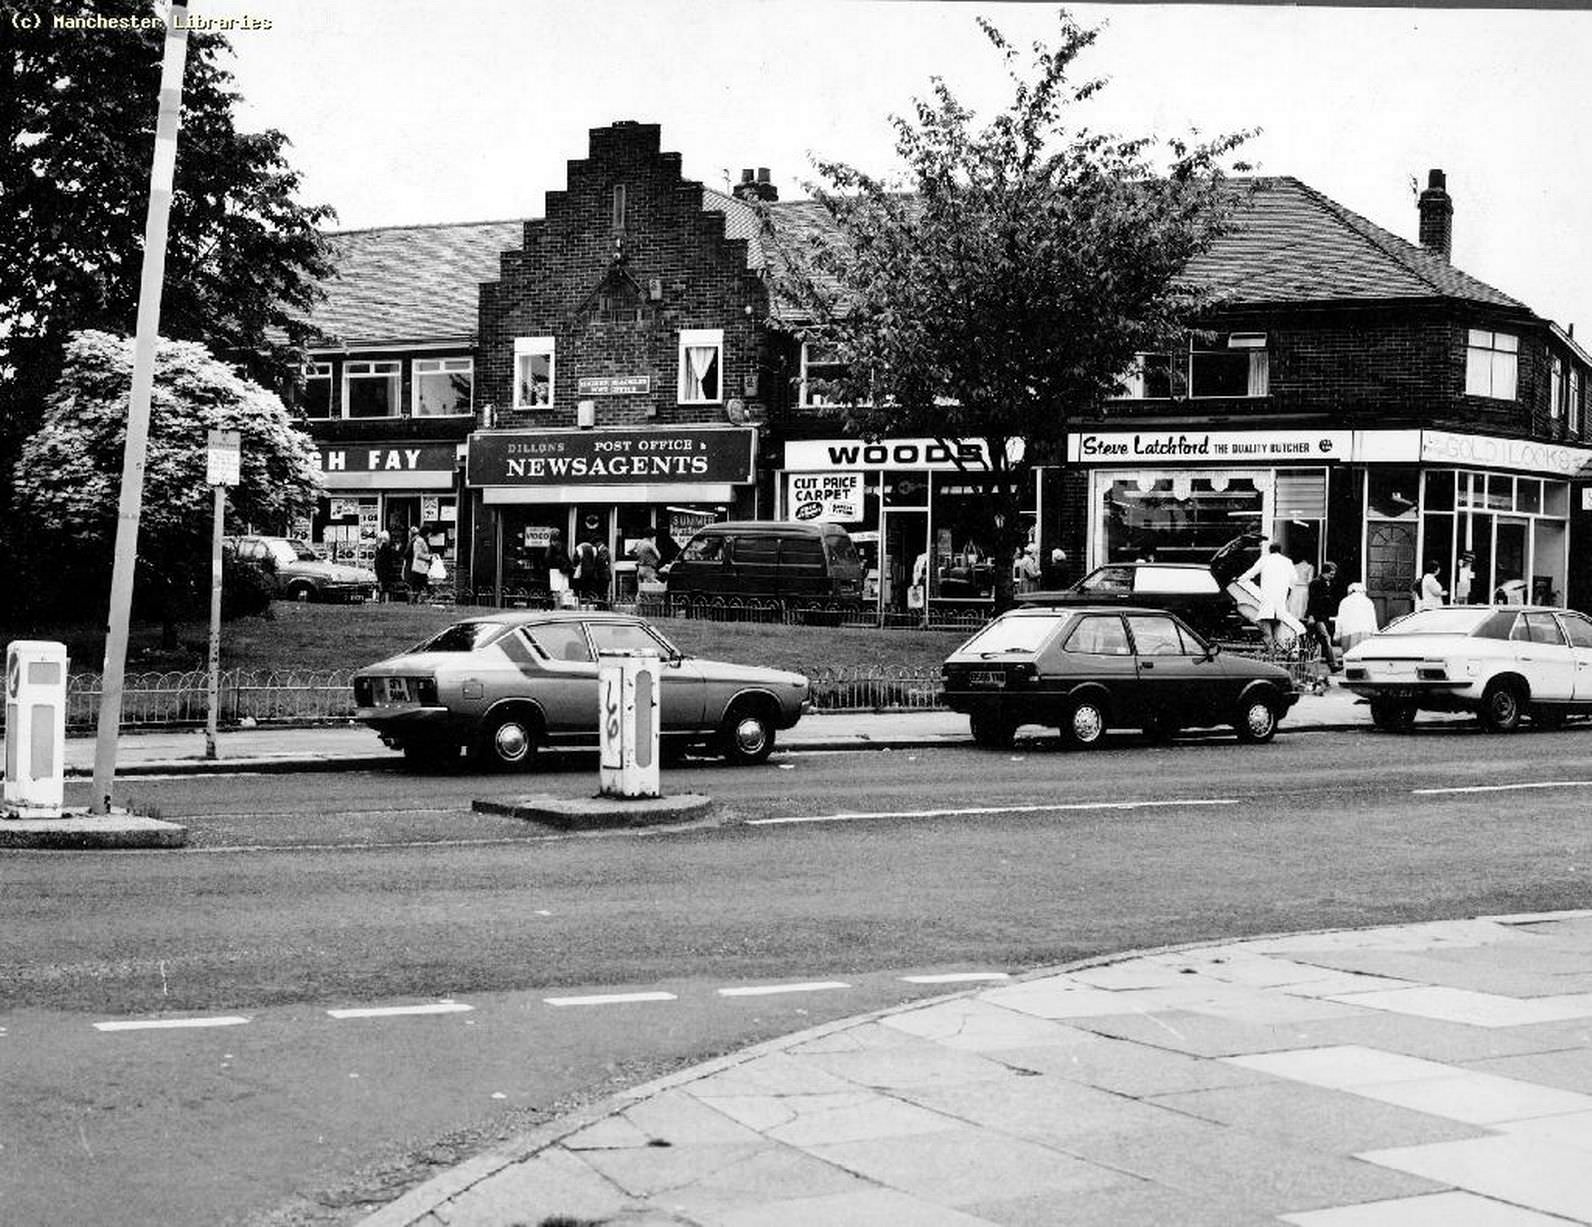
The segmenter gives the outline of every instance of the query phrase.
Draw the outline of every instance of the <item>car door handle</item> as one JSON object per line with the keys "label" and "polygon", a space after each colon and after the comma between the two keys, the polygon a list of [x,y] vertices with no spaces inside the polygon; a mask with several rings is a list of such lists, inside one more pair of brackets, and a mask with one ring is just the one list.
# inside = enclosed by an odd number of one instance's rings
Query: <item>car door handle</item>
{"label": "car door handle", "polygon": [[1152,669],[1155,667],[1153,661],[1145,660],[1141,660],[1140,664],[1143,669]]}

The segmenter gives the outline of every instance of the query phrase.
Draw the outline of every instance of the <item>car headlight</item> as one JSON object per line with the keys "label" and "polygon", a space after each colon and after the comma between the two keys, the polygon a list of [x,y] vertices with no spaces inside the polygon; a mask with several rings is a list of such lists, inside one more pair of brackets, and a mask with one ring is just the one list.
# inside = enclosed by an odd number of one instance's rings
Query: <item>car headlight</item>
{"label": "car headlight", "polygon": [[438,687],[435,677],[416,678],[412,683],[415,703],[425,706],[436,706],[438,702]]}

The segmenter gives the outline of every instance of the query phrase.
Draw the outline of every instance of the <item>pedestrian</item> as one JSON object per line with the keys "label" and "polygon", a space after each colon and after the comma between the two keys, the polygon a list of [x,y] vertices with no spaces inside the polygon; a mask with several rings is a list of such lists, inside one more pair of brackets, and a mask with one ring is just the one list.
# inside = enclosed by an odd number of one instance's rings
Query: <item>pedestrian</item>
{"label": "pedestrian", "polygon": [[1424,574],[1418,585],[1415,608],[1417,612],[1425,610],[1439,609],[1444,606],[1447,594],[1438,579],[1441,569],[1439,562],[1433,560],[1428,563]]}
{"label": "pedestrian", "polygon": [[1271,647],[1276,648],[1285,646],[1279,633],[1286,617],[1290,619],[1287,608],[1288,597],[1295,578],[1294,564],[1283,552],[1280,543],[1272,542],[1267,550],[1253,566],[1241,576],[1242,580],[1256,579],[1260,599],[1254,617]]}
{"label": "pedestrian", "polygon": [[1067,586],[1069,575],[1066,552],[1061,547],[1056,547],[1051,550],[1043,579],[1044,587],[1048,590],[1060,590]]}
{"label": "pedestrian", "polygon": [[1304,621],[1309,604],[1310,588],[1316,577],[1315,566],[1307,559],[1302,559],[1295,563],[1295,575],[1289,592],[1288,611],[1297,620]]}
{"label": "pedestrian", "polygon": [[564,546],[562,533],[555,528],[549,534],[545,560],[547,571],[546,583],[554,608],[563,605],[565,595],[571,591],[572,562]]}
{"label": "pedestrian", "polygon": [[1340,647],[1346,652],[1360,642],[1377,632],[1379,628],[1375,605],[1366,593],[1364,583],[1354,582],[1349,585],[1347,593],[1339,604],[1336,616],[1336,628]]}
{"label": "pedestrian", "polygon": [[1339,605],[1335,590],[1337,568],[1334,562],[1324,562],[1320,574],[1310,581],[1304,619],[1307,635],[1321,647],[1323,658],[1331,673],[1341,672],[1342,665],[1335,659],[1332,637],[1328,626]]}
{"label": "pedestrian", "polygon": [[632,551],[636,564],[636,574],[638,586],[643,583],[656,583],[658,576],[658,570],[661,560],[660,553],[652,538],[652,530],[648,529],[636,543]]}
{"label": "pedestrian", "polygon": [[1456,605],[1470,604],[1474,578],[1474,552],[1465,551],[1460,554],[1453,586],[1453,600]]}
{"label": "pedestrian", "polygon": [[596,541],[590,538],[583,538],[577,545],[571,557],[572,567],[571,576],[573,588],[579,603],[584,606],[599,600],[598,575],[598,554]]}
{"label": "pedestrian", "polygon": [[1013,567],[1014,590],[1019,593],[1027,593],[1037,589],[1041,573],[1037,544],[1031,542],[1017,553]]}
{"label": "pedestrian", "polygon": [[391,602],[399,576],[399,555],[391,541],[390,533],[384,530],[378,533],[377,544],[374,555],[374,570],[377,577],[378,591],[378,602],[383,603]]}
{"label": "pedestrian", "polygon": [[431,551],[428,543],[418,527],[412,525],[409,530],[409,539],[406,551],[407,582],[409,589],[409,604],[419,603],[425,597],[430,581]]}

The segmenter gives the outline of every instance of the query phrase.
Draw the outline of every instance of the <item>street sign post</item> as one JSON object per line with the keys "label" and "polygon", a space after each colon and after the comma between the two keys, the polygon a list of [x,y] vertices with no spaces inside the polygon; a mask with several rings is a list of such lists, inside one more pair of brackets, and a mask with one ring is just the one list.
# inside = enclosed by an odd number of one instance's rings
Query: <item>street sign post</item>
{"label": "street sign post", "polygon": [[223,579],[222,552],[226,494],[228,487],[239,483],[241,467],[241,432],[234,430],[210,430],[207,448],[207,482],[214,490],[210,637],[209,641],[206,743],[206,759],[218,758],[217,735],[219,697],[219,648]]}

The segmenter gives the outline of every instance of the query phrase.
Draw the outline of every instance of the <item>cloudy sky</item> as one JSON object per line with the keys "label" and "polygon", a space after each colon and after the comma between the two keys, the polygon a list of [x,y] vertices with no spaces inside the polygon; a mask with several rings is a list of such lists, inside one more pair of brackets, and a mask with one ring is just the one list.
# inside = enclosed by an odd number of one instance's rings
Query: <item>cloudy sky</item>
{"label": "cloudy sky", "polygon": [[[308,200],[333,204],[344,227],[540,216],[545,192],[564,187],[565,161],[585,155],[587,130],[622,118],[661,124],[665,148],[681,152],[686,174],[718,187],[744,167],[768,166],[783,198],[803,195],[814,154],[884,172],[894,165],[889,115],[906,111],[937,74],[985,116],[1006,96],[1005,68],[974,25],[982,14],[1023,45],[1055,30],[1054,6],[889,0],[196,0],[191,11],[205,16],[268,15],[271,29],[230,34],[246,127],[277,127],[291,138]],[[1588,228],[1592,159],[1585,64],[1592,63],[1592,12],[1142,4],[1071,6],[1080,22],[1107,27],[1081,68],[1112,81],[1085,116],[1091,125],[1126,134],[1180,135],[1261,128],[1245,155],[1262,173],[1294,175],[1401,236],[1416,238],[1415,180],[1443,167],[1455,202],[1453,262],[1592,340]]]}

